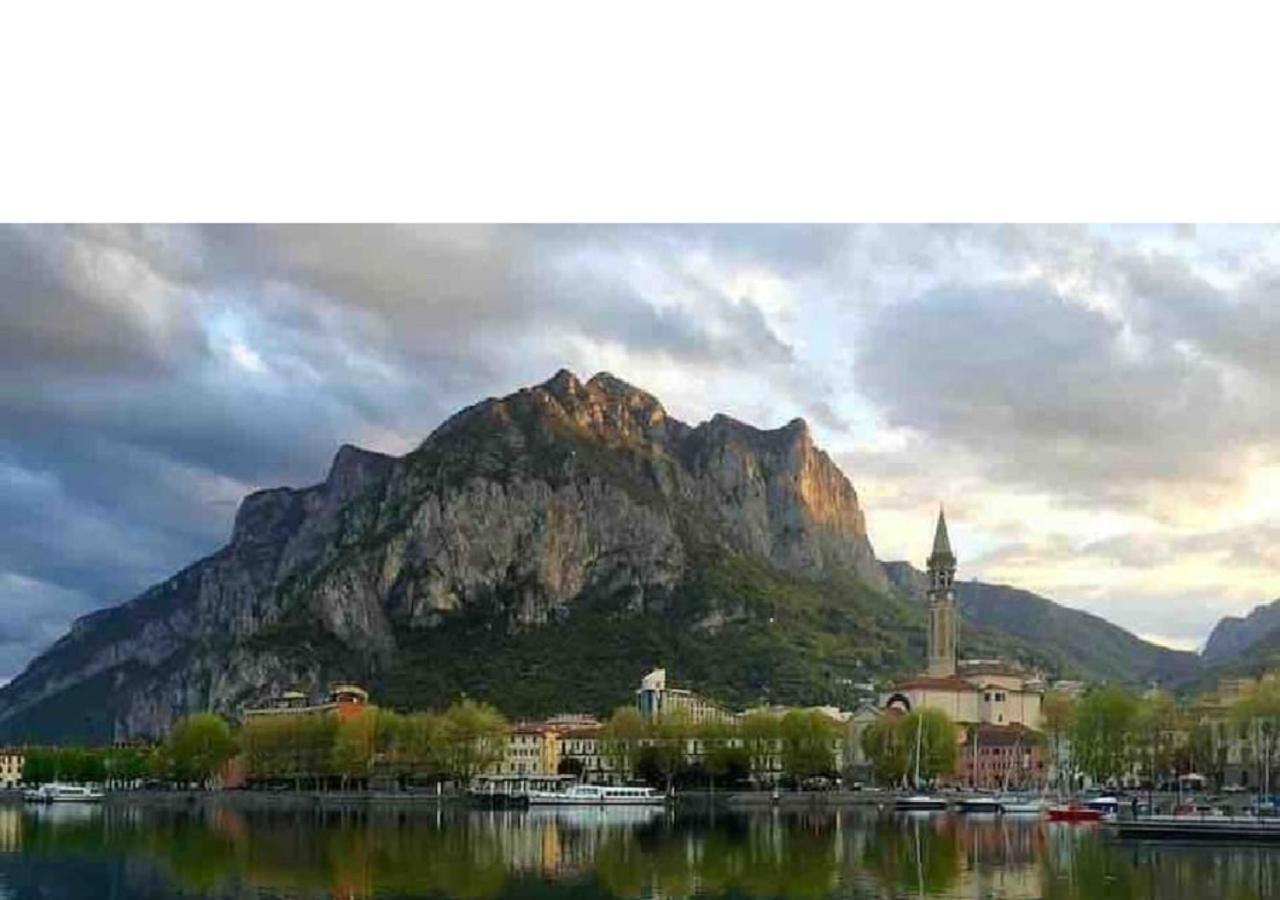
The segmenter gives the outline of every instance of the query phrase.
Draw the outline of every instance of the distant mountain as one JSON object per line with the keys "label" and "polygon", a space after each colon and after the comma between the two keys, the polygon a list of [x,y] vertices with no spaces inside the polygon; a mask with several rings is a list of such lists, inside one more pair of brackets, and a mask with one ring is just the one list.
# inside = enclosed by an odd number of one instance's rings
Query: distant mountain
{"label": "distant mountain", "polygon": [[1221,618],[1210,634],[1202,651],[1202,657],[1205,663],[1212,665],[1230,662],[1255,644],[1280,627],[1280,598],[1270,603],[1257,606],[1244,617],[1228,616]]}
{"label": "distant mountain", "polygon": [[[1033,593],[1009,586],[958,580],[955,585],[957,605],[961,619],[960,643],[962,651],[967,651],[965,629],[988,630],[1024,642],[1035,663],[1063,677],[1108,680],[1139,684],[1152,681],[1173,685],[1187,681],[1197,675],[1201,663],[1195,653],[1169,649],[1142,639],[1096,615],[1070,608]],[[896,588],[923,605],[925,594],[925,574],[904,562],[884,563],[887,575]]]}
{"label": "distant mountain", "polygon": [[[876,561],[856,491],[799,420],[762,430],[720,414],[694,428],[668,416],[657,398],[604,372],[585,382],[563,370],[543,384],[476,404],[449,418],[412,452],[396,458],[344,445],[320,485],[259,491],[244,498],[227,545],[122,605],[88,615],[0,691],[0,740],[99,740],[160,734],[185,711],[212,709],[231,716],[289,687],[318,692],[332,679],[356,679],[370,686],[378,703],[403,708],[437,708],[462,694],[491,701],[515,717],[608,709],[630,701],[639,678],[652,665],[666,665],[676,680],[729,703],[844,703],[854,682],[918,671],[924,656],[925,611],[910,587],[913,569]],[[1101,620],[1014,589],[960,584],[962,653],[1015,658],[1057,674],[1139,681],[1180,671],[1196,657],[1156,648]]]}

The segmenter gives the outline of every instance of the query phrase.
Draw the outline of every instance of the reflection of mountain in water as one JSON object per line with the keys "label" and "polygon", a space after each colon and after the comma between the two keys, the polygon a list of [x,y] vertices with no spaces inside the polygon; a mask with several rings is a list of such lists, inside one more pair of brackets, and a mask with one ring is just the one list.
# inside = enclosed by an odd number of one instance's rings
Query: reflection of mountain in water
{"label": "reflection of mountain in water", "polygon": [[[1172,896],[1258,897],[1280,881],[1280,858],[1264,849],[1129,847],[1100,840],[1097,830],[993,819],[879,817],[863,812],[760,813],[696,818],[663,810],[577,810],[466,812],[366,809],[240,812],[221,807],[183,811],[109,806],[81,815],[0,806],[0,883],[48,886],[48,896],[88,898],[109,881],[116,896],[172,898],[179,895],[266,898],[433,896],[467,898],[556,897],[975,897],[1074,900],[1104,896],[1149,900]],[[97,865],[102,877],[83,874],[89,865]]]}

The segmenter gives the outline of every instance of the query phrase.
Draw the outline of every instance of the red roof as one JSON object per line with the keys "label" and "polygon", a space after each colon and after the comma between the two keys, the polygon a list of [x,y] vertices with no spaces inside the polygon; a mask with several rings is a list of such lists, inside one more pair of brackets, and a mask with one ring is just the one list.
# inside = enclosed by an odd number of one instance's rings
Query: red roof
{"label": "red roof", "polygon": [[894,685],[894,690],[910,690],[914,689],[937,690],[952,690],[975,691],[976,689],[973,684],[963,678],[957,676],[941,677],[930,677],[926,676],[905,680]]}

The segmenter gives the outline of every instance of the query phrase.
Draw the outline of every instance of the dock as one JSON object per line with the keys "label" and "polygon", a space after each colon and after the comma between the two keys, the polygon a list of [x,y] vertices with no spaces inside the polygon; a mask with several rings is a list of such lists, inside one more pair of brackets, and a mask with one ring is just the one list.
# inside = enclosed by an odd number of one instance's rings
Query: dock
{"label": "dock", "polygon": [[1104,826],[1121,839],[1162,840],[1235,840],[1280,842],[1280,818],[1262,818],[1251,816],[1235,816],[1158,815],[1129,819],[1120,819],[1104,822]]}

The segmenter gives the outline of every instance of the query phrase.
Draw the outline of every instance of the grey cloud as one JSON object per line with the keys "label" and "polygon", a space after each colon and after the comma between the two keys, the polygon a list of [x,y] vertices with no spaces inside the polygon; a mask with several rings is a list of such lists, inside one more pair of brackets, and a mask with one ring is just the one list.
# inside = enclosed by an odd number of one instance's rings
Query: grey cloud
{"label": "grey cloud", "polygon": [[1085,499],[1134,500],[1153,486],[1187,479],[1229,484],[1239,474],[1224,439],[1251,432],[1252,414],[1229,395],[1218,371],[1164,343],[1135,348],[1130,343],[1122,321],[1076,300],[1059,296],[1044,283],[1012,287],[995,284],[947,287],[878,311],[860,335],[856,372],[860,389],[881,407],[891,424],[915,429],[937,441],[967,447],[991,475],[1012,484],[1044,488]]}

